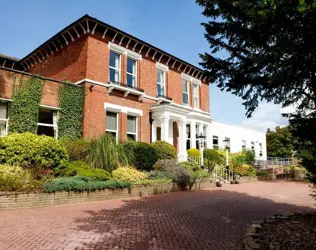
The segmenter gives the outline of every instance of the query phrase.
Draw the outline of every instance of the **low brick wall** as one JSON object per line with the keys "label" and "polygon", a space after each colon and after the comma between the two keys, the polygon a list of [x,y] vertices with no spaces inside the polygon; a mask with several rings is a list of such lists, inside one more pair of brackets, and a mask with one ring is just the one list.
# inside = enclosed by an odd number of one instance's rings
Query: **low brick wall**
{"label": "low brick wall", "polygon": [[239,181],[241,182],[239,183],[243,183],[254,182],[259,181],[259,180],[258,176],[245,176],[241,177]]}
{"label": "low brick wall", "polygon": [[[172,183],[168,183],[164,184],[157,184],[145,186],[134,186],[129,189],[125,189],[105,190],[90,192],[67,192],[45,193],[33,193],[29,194],[9,193],[4,193],[0,194],[0,210],[7,210],[25,208],[32,208],[50,206],[62,204],[66,204],[106,200],[136,197],[142,197],[172,192],[181,191],[180,187],[176,184]],[[202,181],[198,181],[192,188],[192,190],[197,190],[206,189],[214,187],[214,184],[208,179]]]}

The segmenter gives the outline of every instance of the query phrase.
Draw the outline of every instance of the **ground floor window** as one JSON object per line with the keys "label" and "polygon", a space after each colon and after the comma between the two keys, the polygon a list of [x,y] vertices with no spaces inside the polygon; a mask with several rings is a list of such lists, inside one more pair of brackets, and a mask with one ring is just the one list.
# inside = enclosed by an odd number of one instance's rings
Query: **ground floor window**
{"label": "ground floor window", "polygon": [[48,109],[40,108],[38,117],[37,130],[37,134],[40,135],[45,135],[56,138],[58,137],[57,122],[57,111]]}
{"label": "ground floor window", "polygon": [[263,143],[259,143],[259,155],[260,157],[263,156],[263,152],[261,151],[263,151],[262,144]]}
{"label": "ground floor window", "polygon": [[214,149],[218,150],[219,148],[219,140],[218,136],[213,136],[213,149]]}
{"label": "ground floor window", "polygon": [[242,152],[246,151],[246,140],[242,140]]}
{"label": "ground floor window", "polygon": [[7,135],[8,129],[8,107],[7,103],[0,103],[0,136],[3,136]]}
{"label": "ground floor window", "polygon": [[191,148],[191,137],[190,124],[187,124],[186,127],[186,148],[187,150]]}
{"label": "ground floor window", "polygon": [[138,141],[137,140],[137,117],[133,116],[127,116],[127,136],[128,140]]}
{"label": "ground floor window", "polygon": [[253,142],[251,142],[251,150],[255,156],[255,143]]}
{"label": "ground floor window", "polygon": [[198,125],[196,125],[196,149],[200,150],[200,139],[198,137],[200,134],[200,126]]}
{"label": "ground floor window", "polygon": [[161,140],[161,127],[157,127],[156,130],[156,140]]}
{"label": "ground floor window", "polygon": [[203,126],[203,137],[204,135],[203,144],[205,150],[207,147],[207,126]]}
{"label": "ground floor window", "polygon": [[226,147],[228,151],[229,153],[231,148],[230,142],[230,138],[226,137],[225,138],[226,143]]}
{"label": "ground floor window", "polygon": [[111,112],[107,111],[106,114],[106,133],[108,133],[112,135],[116,140],[117,142],[118,140],[118,114],[114,112]]}

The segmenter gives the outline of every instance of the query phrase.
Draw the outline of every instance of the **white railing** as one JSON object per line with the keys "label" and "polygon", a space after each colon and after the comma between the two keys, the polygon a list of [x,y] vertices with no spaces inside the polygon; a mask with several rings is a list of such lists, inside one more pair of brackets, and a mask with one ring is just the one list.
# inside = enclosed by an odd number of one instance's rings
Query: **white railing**
{"label": "white railing", "polygon": [[[220,181],[225,184],[230,184],[231,181],[234,180],[234,173],[226,168],[227,167],[220,166],[216,166],[212,169],[205,169],[207,172],[207,170],[210,171],[211,176],[214,181]],[[189,156],[191,157],[187,157],[187,161],[190,163],[196,164],[200,166],[202,166],[202,162],[206,164],[207,166],[207,159],[201,160],[203,159],[199,156],[194,156],[196,157]]]}
{"label": "white railing", "polygon": [[272,157],[267,157],[267,160],[256,160],[255,162],[255,166],[261,168],[265,169],[266,168],[271,168],[271,166],[276,167],[276,166],[279,167],[285,166],[298,165],[298,158],[294,157],[295,158],[290,158]]}

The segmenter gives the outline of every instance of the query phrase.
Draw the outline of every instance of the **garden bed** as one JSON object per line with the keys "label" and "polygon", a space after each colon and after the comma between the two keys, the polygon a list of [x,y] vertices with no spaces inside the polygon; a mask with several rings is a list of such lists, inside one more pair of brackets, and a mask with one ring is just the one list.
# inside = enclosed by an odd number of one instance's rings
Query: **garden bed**
{"label": "garden bed", "polygon": [[[7,210],[25,208],[32,208],[56,205],[63,204],[87,202],[96,201],[137,197],[142,197],[178,191],[182,190],[176,183],[165,183],[161,184],[144,185],[134,186],[130,188],[118,189],[108,189],[91,192],[67,192],[45,193],[32,193],[28,194],[18,193],[6,193],[4,192],[0,193],[0,210]],[[198,181],[193,185],[192,190],[208,189],[214,187],[214,185],[209,178],[201,181]]]}
{"label": "garden bed", "polygon": [[249,249],[278,250],[287,249],[291,250],[302,249],[315,249],[316,243],[316,212],[304,213],[297,212],[287,215],[277,215],[264,220],[266,221],[253,224],[248,229],[244,241],[244,249],[248,250]]}

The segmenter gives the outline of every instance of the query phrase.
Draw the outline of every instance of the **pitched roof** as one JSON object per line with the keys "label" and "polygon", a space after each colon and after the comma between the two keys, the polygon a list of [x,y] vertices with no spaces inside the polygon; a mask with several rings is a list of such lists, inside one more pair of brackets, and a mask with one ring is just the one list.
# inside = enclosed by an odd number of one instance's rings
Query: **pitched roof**
{"label": "pitched roof", "polygon": [[207,80],[203,70],[185,61],[162,50],[127,33],[88,15],[83,16],[63,29],[19,61],[25,70],[31,67],[36,63],[40,62],[50,55],[63,48],[69,45],[77,39],[85,35],[92,35],[97,34],[102,37],[102,39],[108,38],[112,39],[111,41],[120,45],[128,48],[139,53],[145,54],[146,57],[150,57],[155,60],[167,65],[186,74],[201,80]]}

